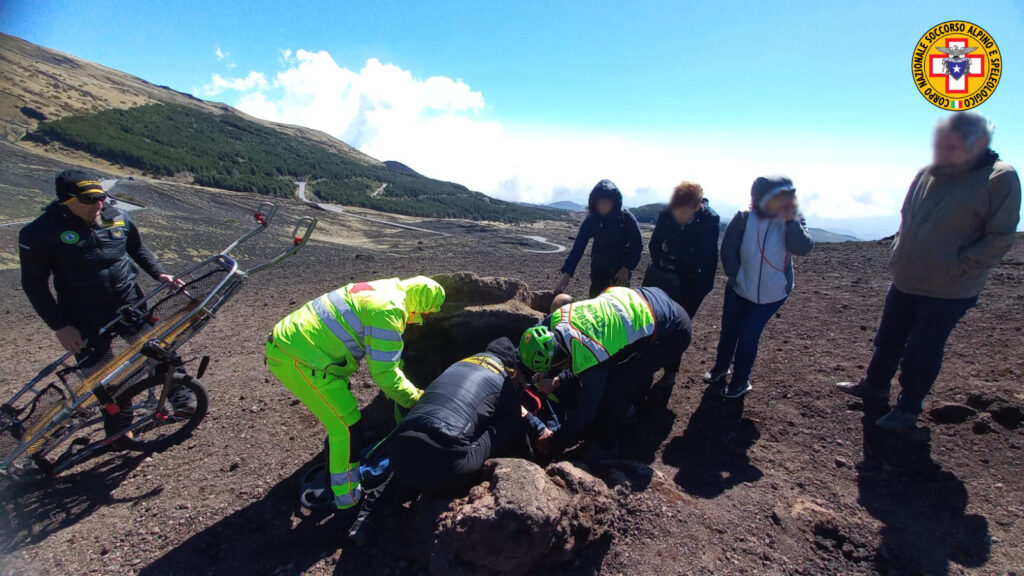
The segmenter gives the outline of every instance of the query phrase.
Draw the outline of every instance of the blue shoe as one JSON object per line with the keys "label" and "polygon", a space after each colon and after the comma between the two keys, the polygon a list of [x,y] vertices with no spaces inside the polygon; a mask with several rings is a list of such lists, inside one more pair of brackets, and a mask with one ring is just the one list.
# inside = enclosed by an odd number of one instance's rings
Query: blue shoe
{"label": "blue shoe", "polygon": [[895,408],[888,413],[880,418],[876,422],[876,426],[885,430],[892,432],[904,432],[915,429],[918,416],[904,411],[898,408]]}

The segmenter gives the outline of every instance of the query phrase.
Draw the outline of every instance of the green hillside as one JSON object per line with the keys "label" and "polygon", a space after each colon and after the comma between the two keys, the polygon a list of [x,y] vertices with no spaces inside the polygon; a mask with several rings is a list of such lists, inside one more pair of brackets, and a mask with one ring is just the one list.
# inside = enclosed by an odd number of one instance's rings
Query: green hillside
{"label": "green hillside", "polygon": [[[309,180],[311,190],[325,201],[413,216],[516,222],[563,218],[560,212],[500,201],[453,183],[440,181],[379,166],[368,166],[292,136],[232,114],[217,114],[177,105],[154,104],[120,110],[116,109],[40,123],[36,131],[25,137],[42,142],[57,142],[105,160],[144,171],[157,177],[186,176],[198,185],[284,197],[293,194],[295,179]],[[386,183],[386,190],[373,198],[370,193]]]}
{"label": "green hillside", "polygon": [[652,224],[656,224],[660,212],[667,208],[667,204],[661,203],[654,203],[631,208],[628,210],[635,216],[639,222]]}

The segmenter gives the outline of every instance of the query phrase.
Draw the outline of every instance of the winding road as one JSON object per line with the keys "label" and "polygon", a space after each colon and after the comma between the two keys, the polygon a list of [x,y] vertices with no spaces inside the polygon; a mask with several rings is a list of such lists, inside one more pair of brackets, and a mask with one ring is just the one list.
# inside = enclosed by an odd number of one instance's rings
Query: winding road
{"label": "winding road", "polygon": [[[428,233],[440,236],[449,236],[450,234],[433,230],[350,213],[345,211],[343,207],[335,204],[321,203],[310,200],[306,194],[306,182],[294,182],[297,187],[296,196],[301,202],[318,207],[321,209],[348,217],[369,221],[389,226],[415,231]],[[545,254],[562,252],[566,250],[565,246],[548,241],[546,237],[529,235],[519,235],[519,237],[527,239],[549,247],[545,249],[535,249],[519,248],[524,252]],[[374,197],[380,194],[387,186],[386,182],[369,195]]]}
{"label": "winding road", "polygon": [[[424,228],[358,215],[352,214],[344,211],[343,207],[334,204],[314,202],[308,199],[305,192],[306,182],[295,182],[297,189],[296,195],[300,201],[320,208],[324,210],[342,215],[347,217],[360,219],[390,226],[442,236],[448,236],[449,234]],[[382,191],[386,184],[373,192],[376,194]]]}
{"label": "winding road", "polygon": [[567,249],[565,246],[548,241],[546,237],[531,235],[521,235],[521,237],[534,241],[540,244],[546,245],[552,247],[549,249],[534,249],[520,248],[525,252],[546,254],[551,253],[558,253],[563,252]]}

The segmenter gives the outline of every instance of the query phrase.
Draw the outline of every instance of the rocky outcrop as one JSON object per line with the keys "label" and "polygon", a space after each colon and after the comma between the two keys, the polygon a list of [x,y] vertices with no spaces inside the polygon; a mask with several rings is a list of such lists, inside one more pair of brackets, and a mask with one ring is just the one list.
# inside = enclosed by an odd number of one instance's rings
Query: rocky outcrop
{"label": "rocky outcrop", "polygon": [[452,500],[435,521],[434,540],[428,561],[430,573],[440,575],[513,575],[550,572],[552,568],[570,559],[588,545],[609,535],[616,503],[613,492],[600,480],[570,463],[562,462],[543,468],[531,462],[515,459],[496,459],[486,463],[481,482],[464,497]]}
{"label": "rocky outcrop", "polygon": [[413,381],[423,386],[430,382],[452,363],[483,350],[487,343],[502,336],[508,337],[516,343],[524,330],[538,322],[551,305],[553,292],[532,292],[525,283],[516,279],[481,277],[467,272],[433,276],[446,290],[446,302],[439,313],[429,316],[423,325],[409,327],[405,334],[406,347],[405,370]]}

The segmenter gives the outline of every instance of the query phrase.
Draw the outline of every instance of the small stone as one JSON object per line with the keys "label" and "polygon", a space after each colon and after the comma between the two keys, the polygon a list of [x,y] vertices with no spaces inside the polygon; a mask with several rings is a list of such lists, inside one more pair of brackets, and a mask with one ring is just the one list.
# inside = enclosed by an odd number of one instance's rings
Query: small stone
{"label": "small stone", "polygon": [[976,434],[987,434],[993,431],[991,415],[983,414],[975,420],[972,427],[972,431]]}
{"label": "small stone", "polygon": [[839,468],[844,468],[848,466],[848,463],[844,458],[840,457],[836,457],[834,461],[836,467]]}

